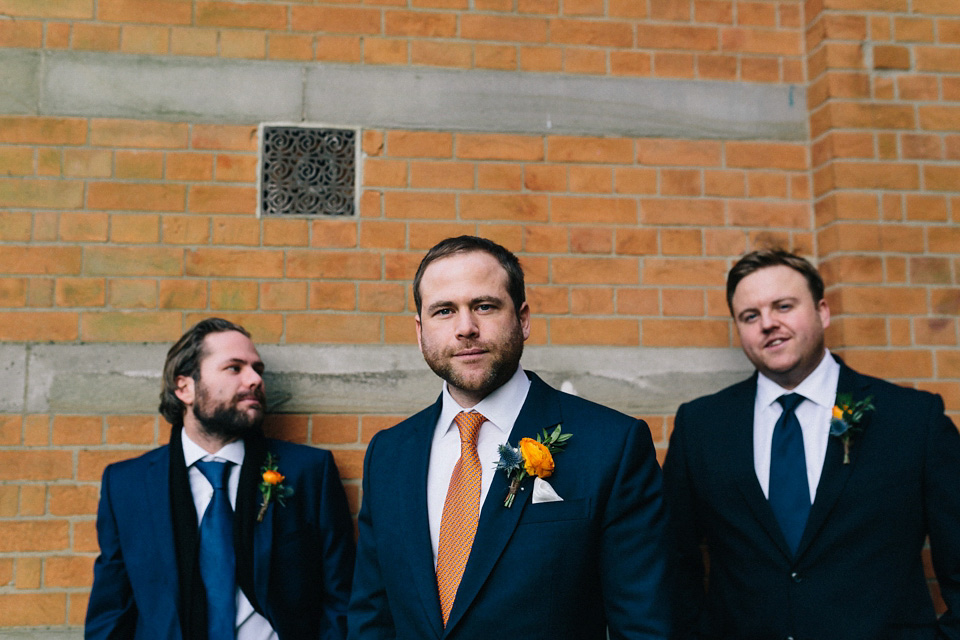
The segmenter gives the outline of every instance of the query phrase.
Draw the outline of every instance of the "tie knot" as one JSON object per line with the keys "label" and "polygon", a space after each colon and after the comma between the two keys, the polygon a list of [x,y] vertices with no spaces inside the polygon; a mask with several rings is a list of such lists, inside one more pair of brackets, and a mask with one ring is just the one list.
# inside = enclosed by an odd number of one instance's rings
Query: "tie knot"
{"label": "tie knot", "polygon": [[228,462],[208,461],[201,460],[196,462],[194,466],[202,473],[211,484],[215,490],[223,489],[227,486],[229,470],[232,463]]}
{"label": "tie knot", "polygon": [[483,415],[476,412],[459,412],[454,420],[457,425],[460,432],[461,442],[476,444],[480,427],[486,419]]}
{"label": "tie knot", "polygon": [[800,403],[805,399],[802,395],[795,393],[781,395],[777,400],[781,405],[783,407],[784,413],[793,412]]}

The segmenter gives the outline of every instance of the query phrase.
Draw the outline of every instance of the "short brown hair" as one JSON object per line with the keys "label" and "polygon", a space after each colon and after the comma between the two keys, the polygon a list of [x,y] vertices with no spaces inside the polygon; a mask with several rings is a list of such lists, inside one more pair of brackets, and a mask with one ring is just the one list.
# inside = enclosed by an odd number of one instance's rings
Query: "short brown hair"
{"label": "short brown hair", "polygon": [[486,238],[465,235],[445,239],[430,249],[420,263],[413,282],[413,294],[418,316],[422,309],[422,297],[420,291],[420,284],[425,270],[432,262],[458,253],[485,252],[496,258],[508,275],[507,289],[515,308],[515,313],[519,316],[521,307],[525,301],[524,273],[515,255],[504,247]]}
{"label": "short brown hair", "polygon": [[250,333],[241,326],[217,317],[211,317],[198,322],[181,337],[168,351],[163,371],[162,389],[160,395],[159,411],[168,422],[175,427],[183,426],[183,418],[186,407],[176,394],[178,376],[188,376],[199,382],[200,376],[200,365],[205,356],[204,341],[207,335],[221,332],[236,331],[250,338]]}
{"label": "short brown hair", "polygon": [[806,280],[815,304],[819,303],[824,297],[824,283],[818,271],[809,261],[804,258],[779,248],[757,250],[743,256],[731,269],[727,277],[726,296],[728,307],[733,315],[732,299],[738,284],[747,276],[761,269],[776,266],[786,266],[800,273]]}

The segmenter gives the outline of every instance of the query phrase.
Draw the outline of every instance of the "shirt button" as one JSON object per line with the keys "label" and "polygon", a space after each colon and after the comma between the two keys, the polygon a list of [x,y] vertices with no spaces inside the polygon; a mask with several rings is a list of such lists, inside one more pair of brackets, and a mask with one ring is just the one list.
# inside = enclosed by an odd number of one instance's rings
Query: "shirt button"
{"label": "shirt button", "polygon": [[[790,578],[796,583],[800,583],[802,580],[801,576],[796,572],[792,572]],[[787,639],[790,640],[792,639]]]}

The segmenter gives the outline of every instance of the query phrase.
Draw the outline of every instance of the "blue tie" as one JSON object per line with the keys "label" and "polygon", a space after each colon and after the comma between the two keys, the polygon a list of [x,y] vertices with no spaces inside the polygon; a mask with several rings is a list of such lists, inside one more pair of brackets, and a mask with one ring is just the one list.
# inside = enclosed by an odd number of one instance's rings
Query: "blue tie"
{"label": "blue tie", "polygon": [[805,527],[811,506],[801,426],[795,414],[796,407],[804,400],[803,396],[794,393],[783,395],[777,401],[783,406],[783,411],[774,428],[771,452],[769,486],[769,502],[786,540],[792,552],[796,552]]}
{"label": "blue tie", "polygon": [[207,622],[208,640],[235,640],[236,609],[235,556],[233,540],[233,512],[227,492],[227,485],[231,462],[197,461],[194,466],[204,475],[214,488],[213,495],[203,516],[200,527],[199,560],[201,575],[207,598]]}

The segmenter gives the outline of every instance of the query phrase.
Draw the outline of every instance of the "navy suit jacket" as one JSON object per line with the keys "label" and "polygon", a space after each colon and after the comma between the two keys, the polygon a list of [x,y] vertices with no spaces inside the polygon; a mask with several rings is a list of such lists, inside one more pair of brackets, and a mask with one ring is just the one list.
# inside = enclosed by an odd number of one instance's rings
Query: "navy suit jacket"
{"label": "navy suit jacket", "polygon": [[[281,640],[341,639],[344,635],[354,553],[353,528],[342,485],[330,452],[276,440],[267,440],[267,449],[277,457],[279,471],[285,475],[284,485],[295,490],[283,506],[272,501],[261,523],[253,524],[253,575],[256,600]],[[169,446],[164,446],[138,457],[108,466],[103,475],[97,525],[101,553],[94,566],[94,581],[88,607],[85,634],[86,639],[122,638],[180,640],[182,636],[178,607],[180,595],[171,511]]]}
{"label": "navy suit jacket", "polygon": [[661,497],[661,474],[647,424],[607,408],[555,390],[530,373],[532,384],[509,439],[512,444],[559,424],[572,436],[565,450],[555,456],[556,469],[548,481],[564,501],[531,505],[532,478],[525,480],[510,509],[502,506],[508,490],[507,474],[497,471],[482,508],[476,536],[446,628],[442,622],[428,522],[426,482],[431,442],[441,408],[441,401],[375,437],[367,448],[363,481],[363,501],[359,519],[358,556],[348,622],[350,640],[392,638],[411,640],[506,637],[604,640],[608,623],[612,638],[666,638],[669,634],[669,595],[664,586],[666,571],[665,515]]}
{"label": "navy suit jacket", "polygon": [[[679,408],[664,469],[666,492],[678,548],[680,587],[677,611],[681,638],[770,639],[774,638],[864,640],[960,637],[960,435],[945,414],[941,397],[856,373],[841,363],[838,393],[851,393],[855,402],[872,395],[875,409],[863,422],[864,430],[852,437],[849,464],[843,464],[843,445],[838,437],[830,437],[819,485],[797,553],[792,555],[756,478],[753,453],[753,421],[757,376]],[[941,593],[949,609],[938,622],[927,586],[921,552],[928,535]],[[709,577],[706,592],[700,544],[705,541],[709,557]]]}

